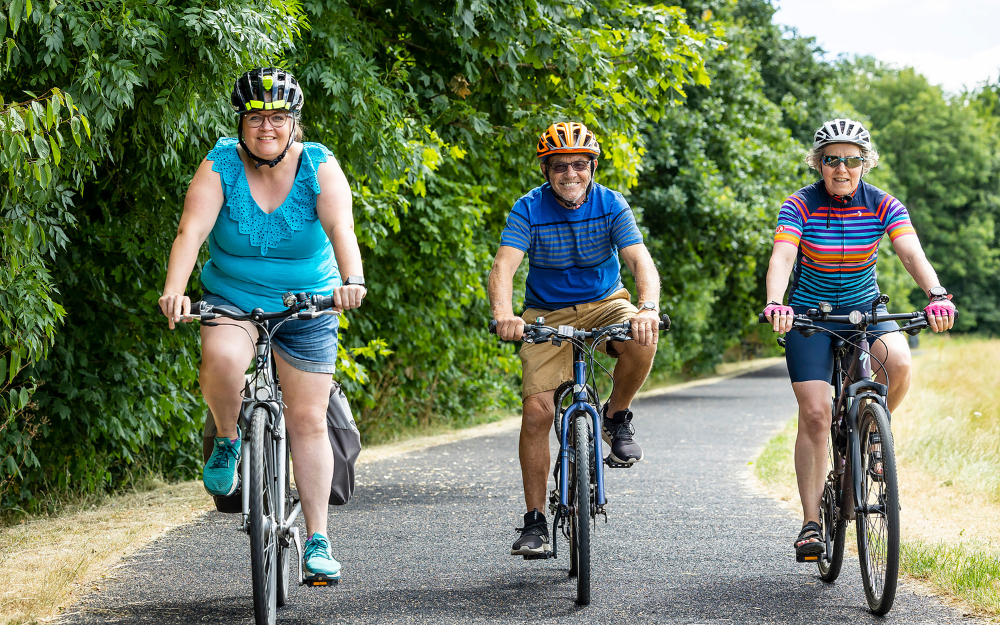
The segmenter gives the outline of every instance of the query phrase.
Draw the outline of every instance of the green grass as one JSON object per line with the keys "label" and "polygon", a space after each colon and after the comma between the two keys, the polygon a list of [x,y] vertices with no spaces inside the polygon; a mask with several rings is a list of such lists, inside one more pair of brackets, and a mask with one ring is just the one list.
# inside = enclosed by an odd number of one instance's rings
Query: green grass
{"label": "green grass", "polygon": [[995,550],[963,543],[949,545],[944,543],[930,544],[918,541],[905,541],[901,547],[901,568],[912,577],[925,580],[989,614],[1000,615],[1000,554]]}
{"label": "green grass", "polygon": [[797,429],[797,417],[793,417],[782,430],[767,442],[763,450],[754,463],[754,472],[757,478],[766,485],[772,488],[795,488],[796,480],[793,463],[793,452]]}

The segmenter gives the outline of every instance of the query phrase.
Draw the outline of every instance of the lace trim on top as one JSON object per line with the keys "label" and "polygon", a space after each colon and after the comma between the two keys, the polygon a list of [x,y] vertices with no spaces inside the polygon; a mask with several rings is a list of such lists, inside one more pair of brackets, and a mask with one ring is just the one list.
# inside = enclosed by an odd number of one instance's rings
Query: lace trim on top
{"label": "lace trim on top", "polygon": [[307,222],[317,219],[316,198],[320,192],[317,174],[317,167],[333,155],[325,146],[315,143],[304,143],[302,162],[290,192],[285,201],[272,213],[265,213],[252,197],[246,178],[244,165],[237,152],[238,139],[221,137],[206,158],[213,163],[212,171],[221,174],[230,218],[238,223],[239,232],[250,237],[251,244],[261,248],[261,256],[266,256],[269,249],[292,237],[293,233],[302,230]]}

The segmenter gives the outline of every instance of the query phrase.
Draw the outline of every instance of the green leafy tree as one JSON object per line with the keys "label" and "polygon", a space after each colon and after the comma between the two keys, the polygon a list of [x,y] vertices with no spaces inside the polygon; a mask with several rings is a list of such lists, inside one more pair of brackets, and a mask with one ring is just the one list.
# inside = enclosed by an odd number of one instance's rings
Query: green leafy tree
{"label": "green leafy tree", "polygon": [[[482,285],[503,216],[518,194],[537,183],[531,149],[538,132],[555,118],[578,116],[602,134],[610,178],[624,183],[636,178],[642,149],[639,128],[645,118],[662,116],[690,85],[708,83],[701,55],[708,37],[688,27],[682,9],[609,0],[582,7],[562,2],[385,2],[216,0],[209,4],[172,0],[149,3],[54,3],[32,10],[25,0],[2,1],[5,60],[0,77],[3,116],[4,175],[36,182],[4,190],[4,296],[24,306],[24,316],[3,319],[5,385],[16,391],[5,411],[3,475],[13,484],[2,502],[5,508],[39,506],[38,493],[47,488],[90,490],[113,487],[138,468],[151,467],[172,475],[190,475],[196,467],[203,410],[197,390],[198,343],[192,328],[170,333],[154,309],[189,178],[216,138],[235,133],[228,100],[233,77],[253,66],[281,62],[305,83],[307,139],[322,141],[334,150],[351,180],[371,288],[369,301],[344,332],[345,383],[364,412],[361,422],[368,439],[391,436],[400,426],[428,421],[433,414],[459,420],[482,408],[511,400],[510,379],[517,373],[509,346],[499,346],[481,330],[488,311]],[[10,112],[30,109],[42,126],[20,129]]]}
{"label": "green leafy tree", "polygon": [[706,62],[712,82],[709,86],[690,89],[685,104],[670,110],[661,120],[646,123],[646,167],[632,198],[648,231],[647,242],[662,276],[664,308],[676,318],[668,343],[658,351],[656,366],[659,370],[706,369],[719,362],[724,352],[752,332],[761,303],[762,280],[773,239],[773,227],[777,211],[786,196],[810,181],[803,161],[804,147],[790,135],[780,104],[769,99],[757,59],[761,42],[770,42],[777,27],[770,24],[771,5],[757,2],[752,10],[726,2],[689,3],[689,11],[705,16],[705,28],[723,28],[728,47],[709,53]]}

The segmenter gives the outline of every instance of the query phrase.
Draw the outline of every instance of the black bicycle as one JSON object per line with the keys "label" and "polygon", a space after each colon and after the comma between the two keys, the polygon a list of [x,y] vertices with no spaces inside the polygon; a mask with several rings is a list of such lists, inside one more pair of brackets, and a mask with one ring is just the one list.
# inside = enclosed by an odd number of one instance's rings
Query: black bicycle
{"label": "black bicycle", "polygon": [[[257,307],[246,314],[235,314],[199,301],[192,304],[191,318],[207,326],[220,325],[211,320],[222,318],[238,321],[250,321],[257,329],[255,365],[244,386],[239,423],[243,434],[240,474],[242,506],[242,521],[239,528],[250,536],[254,616],[257,625],[275,625],[277,607],[287,605],[290,577],[290,551],[294,545],[297,561],[301,561],[301,547],[298,528],[293,526],[301,510],[301,502],[291,493],[289,459],[283,411],[282,395],[272,354],[271,339],[279,327],[288,320],[312,319],[322,315],[336,314],[332,297],[286,293],[282,301],[288,307],[285,311],[268,313]],[[314,586],[325,586],[338,582],[333,579],[304,580],[299,566],[298,583]]]}
{"label": "black bicycle", "polygon": [[[533,325],[525,325],[522,340],[527,343],[551,342],[555,346],[560,346],[564,340],[572,344],[574,380],[563,383],[555,392],[554,426],[560,445],[559,457],[554,470],[556,487],[550,494],[550,511],[553,515],[552,550],[546,555],[523,556],[527,559],[557,558],[556,536],[560,531],[569,540],[570,560],[569,576],[577,578],[577,604],[589,605],[591,597],[591,562],[590,535],[591,525],[600,514],[607,521],[603,464],[620,469],[633,466],[615,462],[608,456],[601,464],[595,460],[602,456],[601,425],[602,403],[595,389],[596,365],[612,376],[595,358],[597,347],[605,341],[621,342],[632,340],[629,321],[587,331],[564,325],[557,328],[545,326],[543,317],[538,317]],[[669,330],[671,319],[664,313],[659,324],[659,330]],[[496,333],[496,320],[489,321],[489,333]],[[569,397],[573,403],[562,406]]]}
{"label": "black bicycle", "polygon": [[[868,606],[875,615],[887,615],[893,604],[898,582],[900,531],[900,506],[893,438],[890,427],[891,416],[887,406],[888,385],[873,380],[871,360],[875,359],[882,377],[888,382],[884,364],[871,354],[869,337],[877,341],[882,334],[901,331],[913,336],[929,326],[924,312],[881,314],[876,308],[890,300],[883,294],[873,304],[870,312],[852,311],[847,315],[830,315],[833,306],[825,302],[801,315],[795,315],[792,329],[806,336],[825,331],[833,336],[834,368],[831,382],[834,389],[833,413],[828,448],[829,473],[823,490],[820,513],[825,552],[809,556],[797,556],[798,561],[816,561],[822,581],[833,583],[842,569],[847,523],[855,519],[860,568]],[[905,325],[889,332],[870,331],[867,327],[884,321],[905,321]],[[846,324],[842,331],[816,325],[823,322]],[[758,321],[770,324],[762,313]]]}

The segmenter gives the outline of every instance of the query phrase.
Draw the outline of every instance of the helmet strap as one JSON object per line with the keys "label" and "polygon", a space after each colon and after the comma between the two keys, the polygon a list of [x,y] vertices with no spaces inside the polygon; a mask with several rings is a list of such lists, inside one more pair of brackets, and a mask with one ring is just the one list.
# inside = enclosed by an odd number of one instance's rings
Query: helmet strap
{"label": "helmet strap", "polygon": [[255,169],[258,169],[265,165],[273,168],[283,160],[295,140],[295,127],[296,121],[294,115],[290,115],[292,123],[289,140],[283,152],[278,156],[271,160],[266,160],[252,153],[244,141],[242,121],[242,115],[238,127],[238,142],[240,146],[245,152],[249,156],[255,161]]}

